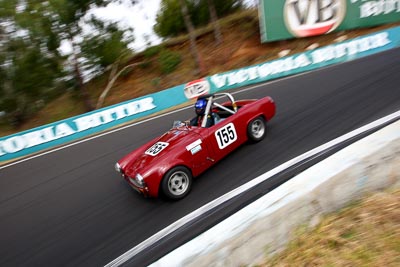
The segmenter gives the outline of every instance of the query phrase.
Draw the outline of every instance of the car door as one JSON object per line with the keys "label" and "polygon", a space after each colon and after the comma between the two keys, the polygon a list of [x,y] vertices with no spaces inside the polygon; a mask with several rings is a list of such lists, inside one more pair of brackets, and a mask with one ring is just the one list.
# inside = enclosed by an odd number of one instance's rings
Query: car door
{"label": "car door", "polygon": [[198,129],[197,134],[198,138],[194,139],[188,144],[186,145],[185,150],[186,150],[185,154],[188,158],[187,160],[190,162],[193,175],[196,176],[203,172],[211,166],[214,162],[211,155],[214,153],[210,149],[208,142],[204,137],[204,134],[200,133],[205,129]]}
{"label": "car door", "polygon": [[207,144],[213,160],[215,161],[219,161],[234,150],[243,143],[243,137],[241,136],[242,130],[242,124],[237,122],[236,118],[237,118],[236,114],[225,119],[210,127],[205,129],[203,138]]}

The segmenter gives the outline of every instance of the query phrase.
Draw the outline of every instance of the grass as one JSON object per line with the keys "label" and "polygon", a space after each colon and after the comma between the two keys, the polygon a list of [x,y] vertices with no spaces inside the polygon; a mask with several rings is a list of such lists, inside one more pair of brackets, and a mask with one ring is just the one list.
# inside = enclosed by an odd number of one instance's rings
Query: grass
{"label": "grass", "polygon": [[382,266],[391,267],[400,266],[400,188],[387,191],[376,193],[365,198],[351,205],[336,213],[331,214],[325,217],[315,229],[309,230],[304,227],[300,228],[295,235],[295,237],[289,244],[287,249],[278,254],[266,259],[260,266],[353,266]]}

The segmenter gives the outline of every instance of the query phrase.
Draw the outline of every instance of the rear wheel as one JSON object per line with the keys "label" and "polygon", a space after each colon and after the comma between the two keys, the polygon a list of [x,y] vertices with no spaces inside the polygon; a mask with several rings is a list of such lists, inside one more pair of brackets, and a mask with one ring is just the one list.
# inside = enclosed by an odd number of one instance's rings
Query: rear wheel
{"label": "rear wheel", "polygon": [[264,118],[260,116],[252,120],[248,125],[247,130],[248,138],[253,142],[258,142],[265,138],[266,132],[266,122]]}
{"label": "rear wheel", "polygon": [[162,190],[165,196],[171,199],[177,200],[185,197],[189,192],[191,188],[192,182],[192,174],[187,168],[182,166],[178,166],[173,168],[167,172],[162,181]]}

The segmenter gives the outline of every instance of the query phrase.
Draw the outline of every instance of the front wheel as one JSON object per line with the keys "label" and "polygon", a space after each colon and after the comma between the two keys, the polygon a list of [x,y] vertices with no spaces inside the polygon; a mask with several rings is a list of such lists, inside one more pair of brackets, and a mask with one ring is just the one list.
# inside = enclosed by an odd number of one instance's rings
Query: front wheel
{"label": "front wheel", "polygon": [[265,138],[266,132],[266,122],[264,118],[260,116],[251,121],[248,125],[247,130],[248,138],[253,142],[258,142]]}
{"label": "front wheel", "polygon": [[187,168],[182,166],[177,167],[173,168],[167,172],[162,181],[161,188],[162,186],[162,191],[166,197],[172,199],[176,200],[184,198],[189,192],[191,188],[192,182],[192,174]]}

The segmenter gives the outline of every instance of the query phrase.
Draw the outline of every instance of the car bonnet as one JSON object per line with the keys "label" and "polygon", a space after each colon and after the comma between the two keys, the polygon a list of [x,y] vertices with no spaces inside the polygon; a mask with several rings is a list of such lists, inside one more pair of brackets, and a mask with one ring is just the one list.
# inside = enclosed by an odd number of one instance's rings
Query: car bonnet
{"label": "car bonnet", "polygon": [[172,129],[153,142],[149,143],[138,149],[143,153],[134,153],[134,157],[130,158],[129,163],[126,164],[125,173],[131,177],[139,173],[143,174],[147,171],[159,165],[165,164],[165,161],[169,161],[173,160],[182,153],[187,152],[186,147],[188,145],[199,139],[199,135],[195,129],[196,128],[182,128],[181,127]]}

